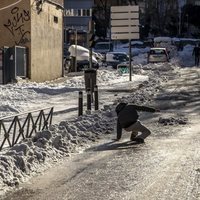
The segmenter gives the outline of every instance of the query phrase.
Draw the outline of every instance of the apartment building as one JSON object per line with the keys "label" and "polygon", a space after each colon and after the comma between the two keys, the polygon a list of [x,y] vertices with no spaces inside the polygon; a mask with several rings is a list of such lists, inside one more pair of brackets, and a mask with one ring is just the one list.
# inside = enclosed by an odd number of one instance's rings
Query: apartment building
{"label": "apartment building", "polygon": [[64,0],[64,9],[65,7],[64,16],[64,39],[65,43],[72,44],[76,43],[83,46],[87,46],[87,34],[89,26],[89,21],[91,20],[92,16],[92,9],[94,5],[94,1],[92,0]]}
{"label": "apartment building", "polygon": [[91,17],[91,11],[94,5],[93,0],[64,0],[65,15],[64,20],[64,24],[65,28],[73,28],[79,30],[87,30],[88,28],[88,22]]}

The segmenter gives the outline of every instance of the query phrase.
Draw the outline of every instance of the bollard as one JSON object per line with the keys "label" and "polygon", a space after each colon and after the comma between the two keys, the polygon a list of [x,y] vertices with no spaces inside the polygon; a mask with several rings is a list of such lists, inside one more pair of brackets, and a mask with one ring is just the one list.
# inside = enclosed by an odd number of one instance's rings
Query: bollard
{"label": "bollard", "polygon": [[98,95],[98,87],[96,84],[94,87],[94,95],[95,103],[94,101],[95,105],[95,110],[98,110],[99,108]]}
{"label": "bollard", "polygon": [[87,88],[87,110],[91,110],[91,92],[90,88]]}
{"label": "bollard", "polygon": [[83,92],[81,91],[79,91],[79,98],[78,105],[79,103],[78,110],[79,108],[78,112],[78,116],[82,115],[83,113]]}
{"label": "bollard", "polygon": [[84,70],[85,87],[87,93],[87,88],[90,88],[91,94],[91,101],[93,104],[93,98],[94,100],[93,96],[94,90],[94,86],[96,85],[96,81],[97,71],[96,69],[89,68],[91,69],[88,69]]}

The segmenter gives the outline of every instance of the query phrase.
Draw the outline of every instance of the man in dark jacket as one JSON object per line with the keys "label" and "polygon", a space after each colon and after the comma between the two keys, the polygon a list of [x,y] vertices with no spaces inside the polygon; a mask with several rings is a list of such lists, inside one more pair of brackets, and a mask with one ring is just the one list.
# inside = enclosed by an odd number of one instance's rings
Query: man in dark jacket
{"label": "man in dark jacket", "polygon": [[[159,110],[149,107],[144,106],[140,106],[132,104],[123,103],[119,103],[116,107],[115,111],[116,111],[118,117],[117,122],[117,140],[120,140],[122,133],[122,129],[126,130],[126,131],[130,132],[132,131],[131,137],[131,141],[135,141],[139,143],[143,143],[145,138],[149,136],[151,133],[149,129],[147,128],[138,120],[139,116],[137,111],[156,112],[156,111],[159,112]],[[141,134],[140,135],[137,133],[141,132]]]}
{"label": "man in dark jacket", "polygon": [[200,44],[199,44],[195,46],[193,50],[192,55],[195,56],[195,66],[199,66],[200,52]]}

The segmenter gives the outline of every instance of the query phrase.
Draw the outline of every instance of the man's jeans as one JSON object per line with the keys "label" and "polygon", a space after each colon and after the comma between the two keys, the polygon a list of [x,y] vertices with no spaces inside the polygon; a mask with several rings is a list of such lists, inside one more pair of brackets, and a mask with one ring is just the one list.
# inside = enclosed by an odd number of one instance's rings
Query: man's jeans
{"label": "man's jeans", "polygon": [[[127,128],[123,129],[129,132],[132,131],[132,135],[131,137],[135,136],[136,138],[140,138],[144,139],[150,135],[151,133],[151,131],[142,124],[141,123],[138,119],[138,121]],[[140,136],[139,134],[138,136],[138,132],[141,132]]]}
{"label": "man's jeans", "polygon": [[195,66],[199,66],[199,58],[200,60],[199,56],[195,56]]}

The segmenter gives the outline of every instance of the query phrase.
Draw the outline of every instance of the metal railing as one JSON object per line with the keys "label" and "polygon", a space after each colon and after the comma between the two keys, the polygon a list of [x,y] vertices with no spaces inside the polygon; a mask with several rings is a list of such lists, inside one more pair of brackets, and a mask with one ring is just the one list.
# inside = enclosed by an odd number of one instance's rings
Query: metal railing
{"label": "metal railing", "polygon": [[36,132],[43,130],[50,128],[49,127],[52,123],[53,111],[53,107],[49,107],[41,110],[36,110],[29,112],[23,113],[16,115],[11,116],[2,118],[0,120],[0,151],[1,151],[3,147],[11,147],[13,146],[20,141],[24,140],[25,138],[29,138],[33,136]]}

